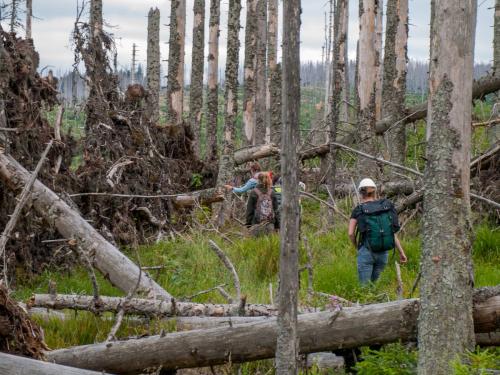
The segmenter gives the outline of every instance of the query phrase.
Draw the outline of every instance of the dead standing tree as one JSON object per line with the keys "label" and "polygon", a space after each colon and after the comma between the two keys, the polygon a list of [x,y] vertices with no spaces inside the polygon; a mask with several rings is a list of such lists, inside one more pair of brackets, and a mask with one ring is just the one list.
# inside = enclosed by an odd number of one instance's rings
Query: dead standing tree
{"label": "dead standing tree", "polygon": [[432,3],[430,76],[429,81],[429,103],[427,133],[426,167],[424,181],[423,246],[422,254],[421,303],[418,332],[419,352],[419,375],[442,375],[452,372],[451,363],[457,356],[474,347],[474,326],[472,316],[472,291],[473,281],[471,256],[469,183],[470,177],[471,119],[473,56],[477,4],[475,0],[441,0]]}
{"label": "dead standing tree", "polygon": [[[376,42],[375,26],[377,10],[377,4],[376,0],[359,0],[360,33],[359,37],[357,95],[359,108],[358,117],[358,132],[360,139],[360,145],[359,149],[369,154],[376,154],[375,128],[376,118],[376,100],[377,62],[377,52],[373,47]],[[376,169],[376,164],[365,160],[359,160],[357,169],[359,174],[363,176],[368,176],[373,174]]]}
{"label": "dead standing tree", "polygon": [[266,92],[267,83],[266,66],[267,38],[267,4],[268,0],[257,0],[257,37],[255,74],[256,78],[255,107],[255,128],[253,144],[261,144],[265,143],[266,129]]}
{"label": "dead standing tree", "polygon": [[196,153],[200,154],[200,143],[203,109],[203,87],[204,65],[205,37],[205,0],[195,0],[193,9],[194,15],[193,32],[192,56],[190,86],[189,111],[190,126],[194,134],[194,149]]}
{"label": "dead standing tree", "polygon": [[167,87],[167,120],[171,126],[182,126],[184,82],[184,66],[185,44],[186,8],[186,0],[171,0],[170,27]]}
{"label": "dead standing tree", "polygon": [[281,65],[277,63],[278,47],[278,33],[279,27],[278,23],[279,19],[279,7],[278,0],[269,0],[268,17],[268,48],[267,55],[268,73],[266,113],[267,117],[268,136],[266,141],[279,145],[281,141]]}
{"label": "dead standing tree", "polygon": [[[405,107],[406,82],[407,66],[408,16],[408,0],[388,0],[387,7],[387,19],[384,60],[384,76],[382,97],[383,99],[382,118],[389,118],[392,123],[398,122],[404,113]],[[388,132],[388,146],[392,161],[399,164],[403,164],[406,156],[406,129],[405,124],[401,124]]]}
{"label": "dead standing tree", "polygon": [[500,0],[495,1],[494,24],[494,30],[493,51],[493,71],[495,75],[500,74]]}
{"label": "dead standing tree", "polygon": [[25,29],[26,35],[26,39],[31,39],[32,37],[32,0],[26,0],[26,24]]}
{"label": "dead standing tree", "polygon": [[159,122],[160,114],[160,109],[159,105],[160,97],[160,83],[161,79],[160,74],[160,12],[158,8],[151,8],[148,14],[148,29],[147,52],[147,88],[148,92],[147,111],[152,124],[155,124]]}
{"label": "dead standing tree", "polygon": [[298,156],[296,151],[300,140],[299,128],[300,124],[299,114],[300,110],[300,48],[301,0],[287,0],[284,5],[283,42],[283,113],[282,138],[283,156],[281,160],[281,170],[283,178],[283,192],[282,215],[280,237],[279,303],[278,328],[276,354],[276,374],[281,375],[297,374],[297,362],[299,347],[297,333],[298,291],[299,287],[298,280],[299,213],[298,168]]}
{"label": "dead standing tree", "polygon": [[383,70],[382,62],[383,52],[383,12],[384,0],[376,0],[375,38],[376,66],[377,71],[376,76],[376,87],[375,110],[375,116],[377,121],[381,119],[382,105]]}
{"label": "dead standing tree", "polygon": [[[238,109],[238,72],[240,43],[239,38],[241,6],[241,0],[230,0],[229,5],[228,32],[226,69],[225,74],[225,90],[224,129],[223,149],[219,164],[219,170],[217,182],[217,186],[221,186],[229,181],[233,174],[235,165],[234,154],[234,148],[235,128]],[[222,226],[227,218],[231,202],[231,192],[226,192],[225,200],[218,208],[216,223],[217,226]]]}
{"label": "dead standing tree", "polygon": [[210,0],[209,40],[208,68],[207,103],[207,139],[206,143],[207,147],[206,154],[206,158],[207,162],[215,162],[218,156],[217,147],[217,135],[218,113],[218,86],[219,36],[220,10],[220,0]]}
{"label": "dead standing tree", "polygon": [[256,87],[256,77],[255,73],[256,65],[257,33],[257,4],[258,0],[247,0],[245,35],[244,79],[244,84],[243,113],[244,143],[251,145],[255,137],[255,107],[256,103],[255,99]]}

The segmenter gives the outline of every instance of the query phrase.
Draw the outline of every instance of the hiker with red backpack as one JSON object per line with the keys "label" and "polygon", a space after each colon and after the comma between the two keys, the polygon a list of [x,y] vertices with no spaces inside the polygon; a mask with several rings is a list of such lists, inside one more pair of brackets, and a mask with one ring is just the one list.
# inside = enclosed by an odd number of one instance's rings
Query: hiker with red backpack
{"label": "hiker with red backpack", "polygon": [[250,192],[247,204],[246,215],[246,225],[251,228],[252,235],[256,235],[267,234],[275,230],[279,229],[279,204],[277,195],[272,188],[272,180],[269,173],[261,172],[258,176],[258,182],[256,187]]}
{"label": "hiker with red backpack", "polygon": [[397,213],[393,203],[387,199],[377,199],[377,187],[373,180],[369,178],[365,178],[360,183],[358,189],[361,201],[359,205],[353,210],[349,224],[348,231],[349,238],[358,251],[357,258],[357,264],[359,281],[363,285],[377,281],[381,273],[387,264],[390,250],[397,248],[399,253],[400,263],[407,263],[407,258],[403,249],[396,235],[400,228]]}

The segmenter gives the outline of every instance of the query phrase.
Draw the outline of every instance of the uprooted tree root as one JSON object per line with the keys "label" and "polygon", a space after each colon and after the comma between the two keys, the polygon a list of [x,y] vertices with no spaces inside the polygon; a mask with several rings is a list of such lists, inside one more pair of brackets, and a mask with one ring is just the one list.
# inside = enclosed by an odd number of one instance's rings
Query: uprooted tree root
{"label": "uprooted tree root", "polygon": [[29,357],[37,359],[43,359],[43,351],[48,349],[43,338],[43,333],[40,327],[30,319],[26,311],[14,300],[9,296],[6,288],[0,283],[0,351]]}
{"label": "uprooted tree root", "polygon": [[[4,109],[3,126],[17,130],[1,133],[5,147],[11,155],[30,171],[34,169],[48,142],[54,138],[54,130],[42,113],[57,104],[57,81],[50,73],[48,77],[41,77],[37,72],[39,57],[31,41],[16,37],[15,34],[4,32],[0,27],[0,62],[0,104]],[[36,215],[27,214],[21,216],[18,224],[7,246],[6,261],[10,281],[14,278],[14,270],[17,265],[23,265],[23,271],[29,275],[41,271],[50,263],[58,265],[71,264],[72,257],[67,256],[67,251],[54,251],[58,248],[42,241],[57,238],[56,231]],[[69,168],[71,162],[74,140],[62,134],[62,141],[54,144],[39,178],[45,184],[58,192],[71,191],[76,182]],[[0,228],[5,226],[17,203],[15,194],[0,183]],[[54,173],[53,169],[59,156],[63,156],[58,175]]]}

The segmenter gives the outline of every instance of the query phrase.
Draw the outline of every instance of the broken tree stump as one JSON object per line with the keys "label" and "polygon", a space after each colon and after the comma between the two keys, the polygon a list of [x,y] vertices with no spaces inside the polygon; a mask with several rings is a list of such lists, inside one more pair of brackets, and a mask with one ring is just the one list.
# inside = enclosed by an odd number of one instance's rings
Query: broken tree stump
{"label": "broken tree stump", "polygon": [[[135,264],[101,235],[84,219],[80,215],[40,181],[36,180],[32,188],[32,196],[33,206],[37,213],[44,217],[48,223],[55,226],[61,235],[76,246],[80,246],[87,251],[92,260],[93,265],[114,285],[126,293],[133,288],[137,282],[140,271],[139,267]],[[21,190],[29,181],[31,174],[14,159],[10,156],[0,151],[0,178],[8,188],[16,192]],[[139,291],[146,294],[150,294],[165,299],[169,299],[173,297],[146,274],[140,281]]]}

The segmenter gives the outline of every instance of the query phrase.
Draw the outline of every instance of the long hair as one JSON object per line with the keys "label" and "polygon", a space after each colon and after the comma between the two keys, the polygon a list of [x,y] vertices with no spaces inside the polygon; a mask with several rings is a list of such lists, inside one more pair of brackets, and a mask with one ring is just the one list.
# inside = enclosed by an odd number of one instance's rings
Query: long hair
{"label": "long hair", "polygon": [[258,176],[258,182],[267,190],[269,190],[271,188],[272,184],[272,180],[268,172],[260,172]]}

